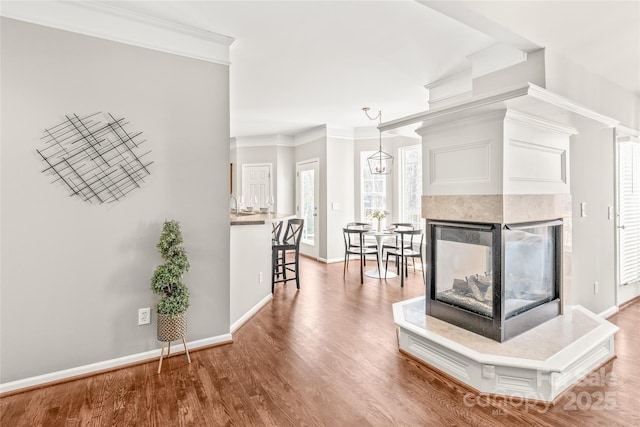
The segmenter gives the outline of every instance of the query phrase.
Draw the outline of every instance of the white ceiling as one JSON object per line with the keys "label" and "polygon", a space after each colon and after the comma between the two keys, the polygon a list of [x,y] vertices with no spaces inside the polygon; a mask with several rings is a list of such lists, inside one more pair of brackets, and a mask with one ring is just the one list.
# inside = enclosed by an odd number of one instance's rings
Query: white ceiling
{"label": "white ceiling", "polygon": [[583,66],[630,91],[640,94],[640,1],[636,0],[628,1],[460,1],[461,5],[486,17],[519,34],[534,43],[555,50],[574,62]]}
{"label": "white ceiling", "polygon": [[[364,105],[383,112],[383,121],[390,120],[426,110],[428,94],[423,85],[470,66],[467,56],[499,41],[513,44],[524,40],[525,47],[548,46],[626,88],[640,93],[638,58],[640,54],[640,20],[639,1],[621,2],[602,1],[538,2],[503,1],[493,2],[462,1],[446,2],[454,19],[436,10],[439,2],[397,0],[393,1],[286,1],[165,1],[121,2],[117,4],[137,11],[233,37],[230,54],[231,136],[238,137],[261,135],[293,135],[320,125],[347,129],[372,125],[361,110]],[[484,18],[479,25],[477,19],[464,19],[475,16]]]}

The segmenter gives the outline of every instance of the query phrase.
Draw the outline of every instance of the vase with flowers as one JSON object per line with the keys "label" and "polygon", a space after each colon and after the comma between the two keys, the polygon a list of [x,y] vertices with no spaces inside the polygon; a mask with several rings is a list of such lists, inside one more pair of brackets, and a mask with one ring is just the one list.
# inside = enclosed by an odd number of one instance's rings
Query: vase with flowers
{"label": "vase with flowers", "polygon": [[381,223],[384,218],[388,215],[389,215],[389,212],[385,210],[375,210],[369,215],[370,219],[375,219],[377,222],[377,231],[380,232],[381,230]]}

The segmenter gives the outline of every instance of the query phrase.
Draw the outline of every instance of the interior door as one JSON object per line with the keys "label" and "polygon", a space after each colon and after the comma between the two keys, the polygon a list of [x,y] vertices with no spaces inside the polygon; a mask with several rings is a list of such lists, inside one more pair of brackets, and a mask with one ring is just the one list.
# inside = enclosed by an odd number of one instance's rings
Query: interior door
{"label": "interior door", "polygon": [[244,206],[253,206],[254,196],[257,200],[257,206],[254,208],[266,207],[268,198],[271,192],[271,164],[244,164],[242,168],[242,186],[243,190],[241,196],[243,196]]}
{"label": "interior door", "polygon": [[617,300],[618,306],[640,294],[640,143],[637,138],[618,137],[616,157],[616,184],[617,190],[616,194],[617,206],[616,224],[617,232],[617,277],[618,285]]}
{"label": "interior door", "polygon": [[316,159],[307,161],[296,163],[296,214],[298,218],[304,219],[304,225],[300,248],[300,252],[311,257],[318,258],[319,254],[318,212],[319,200],[319,161]]}

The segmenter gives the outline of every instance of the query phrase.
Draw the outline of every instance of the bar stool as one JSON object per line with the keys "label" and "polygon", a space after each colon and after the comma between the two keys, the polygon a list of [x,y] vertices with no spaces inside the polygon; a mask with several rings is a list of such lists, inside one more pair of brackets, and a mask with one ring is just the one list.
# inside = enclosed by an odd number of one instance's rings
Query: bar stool
{"label": "bar stool", "polygon": [[[296,288],[300,290],[299,269],[299,249],[302,233],[304,223],[304,219],[289,219],[283,240],[272,244],[272,294],[276,283],[282,283],[292,280],[296,280]],[[294,261],[287,261],[287,253],[294,250]],[[287,277],[287,271],[294,273],[294,277]]]}

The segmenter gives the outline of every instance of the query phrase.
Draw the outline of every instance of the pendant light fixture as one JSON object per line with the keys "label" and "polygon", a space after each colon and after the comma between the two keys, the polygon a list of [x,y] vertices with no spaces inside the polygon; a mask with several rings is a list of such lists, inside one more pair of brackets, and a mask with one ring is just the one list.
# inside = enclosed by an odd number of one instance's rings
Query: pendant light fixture
{"label": "pendant light fixture", "polygon": [[[382,150],[382,131],[379,130],[379,150],[367,158],[368,163],[371,175],[383,175],[390,174],[392,168],[394,157]],[[361,108],[370,120],[378,120],[379,126],[381,122],[381,109],[375,117],[371,117],[369,113],[370,108],[368,107]]]}

